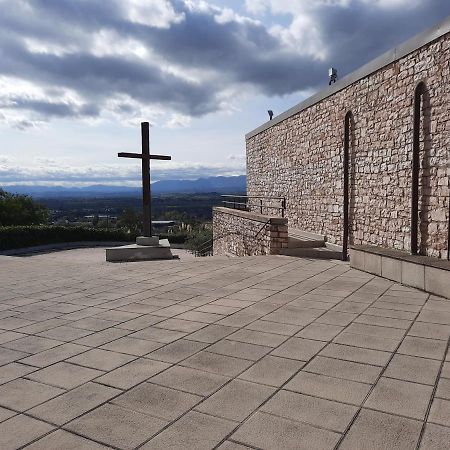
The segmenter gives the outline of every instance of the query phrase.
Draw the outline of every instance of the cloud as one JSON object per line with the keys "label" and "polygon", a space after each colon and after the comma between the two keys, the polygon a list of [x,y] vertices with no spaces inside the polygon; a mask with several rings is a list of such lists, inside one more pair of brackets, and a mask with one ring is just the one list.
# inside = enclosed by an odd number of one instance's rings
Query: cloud
{"label": "cloud", "polygon": [[34,0],[0,0],[0,121],[8,126],[26,129],[59,118],[82,120],[110,119],[128,123],[150,114],[166,126],[187,126],[190,119],[233,107],[250,95],[280,96],[319,89],[327,83],[327,69],[329,65],[337,66],[342,76],[394,45],[438,21],[450,11],[449,0],[246,0],[246,7],[239,13],[231,7],[219,7],[202,0]]}
{"label": "cloud", "polygon": [[[123,164],[119,163],[111,164],[74,165],[64,161],[45,158],[35,158],[34,164],[25,166],[20,164],[13,158],[0,156],[0,178],[3,186],[16,184],[39,185],[47,184],[56,185],[80,185],[102,183],[132,185],[141,186],[141,173],[139,164]],[[229,176],[245,174],[245,161],[240,159],[221,163],[177,162],[152,162],[151,176],[153,181],[179,179],[195,179],[217,175]]]}

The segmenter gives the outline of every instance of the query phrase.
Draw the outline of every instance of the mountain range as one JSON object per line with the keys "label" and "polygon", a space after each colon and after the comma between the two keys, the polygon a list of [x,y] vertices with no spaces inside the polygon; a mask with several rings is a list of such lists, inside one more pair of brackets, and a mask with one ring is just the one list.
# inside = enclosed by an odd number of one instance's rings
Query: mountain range
{"label": "mountain range", "polygon": [[[165,180],[152,183],[151,188],[153,195],[170,194],[202,194],[200,193],[238,194],[246,192],[246,175],[225,177],[223,176],[203,178],[195,180]],[[132,197],[141,195],[142,190],[138,187],[95,185],[80,187],[47,186],[39,185],[30,186],[24,185],[16,185],[14,186],[4,186],[3,189],[9,192],[17,194],[25,194],[36,198],[87,197],[91,198],[112,197]]]}

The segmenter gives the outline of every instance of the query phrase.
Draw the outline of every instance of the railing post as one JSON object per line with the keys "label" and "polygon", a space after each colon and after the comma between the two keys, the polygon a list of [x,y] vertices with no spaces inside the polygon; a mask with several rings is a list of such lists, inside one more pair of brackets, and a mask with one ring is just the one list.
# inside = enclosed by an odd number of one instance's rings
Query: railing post
{"label": "railing post", "polygon": [[260,213],[262,216],[263,212],[263,201],[264,200],[260,199]]}
{"label": "railing post", "polygon": [[284,218],[286,206],[286,199],[287,198],[283,197],[282,204],[282,218]]}

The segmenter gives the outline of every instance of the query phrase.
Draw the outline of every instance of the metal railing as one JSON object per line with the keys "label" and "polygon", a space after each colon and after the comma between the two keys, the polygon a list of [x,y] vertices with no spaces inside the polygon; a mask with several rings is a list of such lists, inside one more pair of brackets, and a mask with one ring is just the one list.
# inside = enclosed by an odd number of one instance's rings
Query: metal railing
{"label": "metal railing", "polygon": [[222,202],[223,206],[228,208],[246,211],[258,211],[263,214],[265,210],[267,216],[268,214],[275,209],[284,219],[286,207],[286,197],[255,196],[237,195],[222,195]]}

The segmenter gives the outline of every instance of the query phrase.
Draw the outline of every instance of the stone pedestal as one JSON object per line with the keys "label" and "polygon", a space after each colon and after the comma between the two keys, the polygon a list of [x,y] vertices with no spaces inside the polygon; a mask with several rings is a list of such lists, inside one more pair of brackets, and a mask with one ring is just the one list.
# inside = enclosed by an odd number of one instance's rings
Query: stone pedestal
{"label": "stone pedestal", "polygon": [[169,240],[165,239],[160,240],[158,236],[146,237],[142,236],[136,238],[136,244],[133,244],[119,247],[115,247],[106,249],[106,261],[113,262],[125,262],[140,261],[159,260],[174,259],[175,257],[171,252]]}

